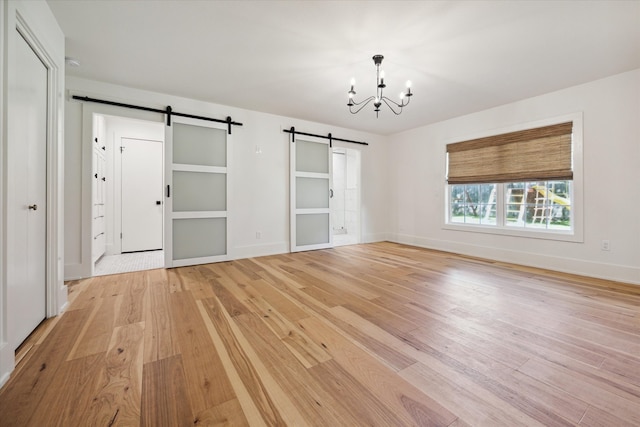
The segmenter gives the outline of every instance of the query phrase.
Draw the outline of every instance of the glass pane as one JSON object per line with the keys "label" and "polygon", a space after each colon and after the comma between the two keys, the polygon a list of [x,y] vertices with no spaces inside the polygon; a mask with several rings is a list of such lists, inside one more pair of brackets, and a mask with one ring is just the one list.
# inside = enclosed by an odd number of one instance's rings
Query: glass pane
{"label": "glass pane", "polygon": [[173,219],[173,259],[177,260],[202,257],[224,255],[226,254],[226,218],[199,218],[195,219]]}
{"label": "glass pane", "polygon": [[296,140],[296,171],[303,172],[325,173],[329,173],[329,156],[328,152],[329,148],[328,144],[318,143],[300,140]]}
{"label": "glass pane", "polygon": [[296,208],[302,209],[311,208],[329,208],[329,179],[306,178],[296,177]]}
{"label": "glass pane", "polygon": [[214,173],[173,171],[173,189],[172,193],[173,201],[173,212],[196,211],[226,211],[226,174]]}
{"label": "glass pane", "polygon": [[173,123],[173,163],[222,167],[226,167],[226,130],[177,123]]}
{"label": "glass pane", "polygon": [[465,185],[451,185],[450,208],[450,221],[457,223],[464,223],[465,210],[464,189]]}
{"label": "glass pane", "polygon": [[313,245],[318,244],[329,243],[329,213],[325,214],[300,214],[296,215],[296,246]]}
{"label": "glass pane", "polygon": [[527,193],[525,183],[518,182],[516,183],[511,183],[505,184],[505,199],[506,213],[505,217],[507,226],[516,226],[523,227],[526,215],[526,195]]}
{"label": "glass pane", "polygon": [[449,222],[454,223],[480,224],[487,225],[497,225],[496,198],[497,184],[491,183],[487,184],[450,185],[450,211]]}
{"label": "glass pane", "polygon": [[548,198],[552,209],[549,227],[551,229],[572,230],[571,219],[571,181],[548,181],[547,184]]}

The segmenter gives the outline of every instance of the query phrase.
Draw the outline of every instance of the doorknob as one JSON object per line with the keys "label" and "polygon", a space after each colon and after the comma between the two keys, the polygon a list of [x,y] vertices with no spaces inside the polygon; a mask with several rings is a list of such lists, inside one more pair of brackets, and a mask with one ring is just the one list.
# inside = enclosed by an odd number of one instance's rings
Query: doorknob
{"label": "doorknob", "polygon": [[328,190],[330,191],[330,198],[333,198],[334,197],[334,193],[332,189]]}
{"label": "doorknob", "polygon": [[36,211],[37,209],[37,204],[32,204],[34,205],[29,205],[28,208],[29,210],[33,210]]}
{"label": "doorknob", "polygon": [[156,203],[156,205],[161,205],[161,201],[157,200]]}

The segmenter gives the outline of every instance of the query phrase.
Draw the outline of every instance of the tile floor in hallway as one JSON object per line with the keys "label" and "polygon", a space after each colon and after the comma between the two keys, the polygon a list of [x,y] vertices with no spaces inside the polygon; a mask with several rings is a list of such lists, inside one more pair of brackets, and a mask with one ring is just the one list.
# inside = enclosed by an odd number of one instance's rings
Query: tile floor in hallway
{"label": "tile floor in hallway", "polygon": [[99,259],[95,266],[94,272],[94,276],[99,276],[122,273],[146,270],[160,268],[164,266],[164,250],[157,250],[155,251],[148,251],[131,253],[127,253],[116,255],[106,255]]}

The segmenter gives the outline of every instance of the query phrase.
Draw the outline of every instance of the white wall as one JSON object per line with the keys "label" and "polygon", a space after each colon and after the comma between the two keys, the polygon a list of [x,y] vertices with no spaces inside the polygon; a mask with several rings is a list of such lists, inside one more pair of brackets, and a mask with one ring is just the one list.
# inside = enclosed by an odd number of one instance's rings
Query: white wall
{"label": "white wall", "polygon": [[11,132],[7,129],[13,124],[5,121],[13,105],[11,95],[14,91],[12,76],[21,71],[14,65],[12,56],[18,35],[16,28],[20,28],[37,52],[44,57],[44,61],[49,68],[49,114],[47,176],[47,316],[55,315],[63,309],[67,302],[66,291],[63,281],[63,223],[62,182],[63,156],[62,151],[64,113],[62,100],[64,89],[64,36],[46,2],[13,0],[0,2],[0,44],[1,48],[0,85],[1,102],[0,111],[0,184],[2,195],[0,204],[0,387],[5,383],[14,367],[14,346],[9,344],[12,340],[11,320],[7,315],[7,307],[11,302],[7,300],[7,269],[13,267],[6,264],[6,254],[12,247],[6,232],[11,225],[7,220],[6,196],[7,192],[7,163],[12,160],[6,156],[7,145],[15,142],[10,139]]}
{"label": "white wall", "polygon": [[[132,89],[100,82],[68,77],[67,86],[70,95],[81,95],[160,108],[170,105],[176,111],[225,119],[228,115],[245,126],[232,128],[234,137],[230,153],[231,175],[229,233],[229,256],[239,258],[289,252],[289,135],[281,130],[294,126],[301,131],[326,135],[330,132],[336,137],[369,142],[369,147],[338,142],[334,145],[362,150],[362,234],[364,242],[384,240],[387,235],[388,219],[386,137],[310,122],[157,93]],[[82,230],[83,218],[90,205],[82,200],[86,195],[81,184],[83,178],[88,179],[82,167],[83,131],[82,109],[88,107],[79,102],[71,100],[69,95],[66,104],[65,180],[68,184],[65,189],[65,275],[67,279],[85,276],[91,260],[83,256]],[[113,107],[104,114],[119,115]],[[129,114],[134,110],[120,109],[122,115]],[[90,141],[85,141],[84,148],[91,149]],[[261,239],[256,238],[256,231],[261,232]],[[159,114],[156,120],[164,120]]]}
{"label": "white wall", "polygon": [[[394,241],[470,255],[633,283],[640,284],[640,69],[499,107],[415,129],[391,136],[388,144],[390,164],[390,238]],[[583,242],[567,242],[449,230],[444,228],[445,160],[445,143],[470,138],[496,130],[569,114],[583,112],[583,139],[584,229]],[[602,239],[611,240],[611,250],[607,252],[600,249]]]}

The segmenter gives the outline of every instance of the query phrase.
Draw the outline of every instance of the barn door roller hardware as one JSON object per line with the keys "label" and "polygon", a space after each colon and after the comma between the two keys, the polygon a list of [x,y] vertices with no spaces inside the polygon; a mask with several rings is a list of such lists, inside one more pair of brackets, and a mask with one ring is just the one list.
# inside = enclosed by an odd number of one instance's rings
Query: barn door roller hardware
{"label": "barn door roller hardware", "polygon": [[121,107],[145,111],[154,112],[166,115],[166,122],[167,126],[171,126],[171,117],[176,116],[201,120],[227,124],[228,134],[231,134],[232,126],[243,126],[242,123],[233,121],[231,117],[229,116],[224,120],[208,117],[177,112],[173,110],[171,106],[167,106],[166,109],[160,109],[129,104],[93,98],[85,96],[80,96],[74,95],[72,98],[79,101],[90,102]]}
{"label": "barn door roller hardware", "polygon": [[316,137],[325,139],[329,139],[331,147],[333,141],[338,141],[357,144],[364,145],[369,145],[368,143],[364,142],[357,141],[339,138],[333,137],[331,133],[327,135],[323,135],[303,132],[295,130],[295,127],[291,127],[290,129],[283,129],[283,132],[290,133],[292,136],[292,142],[295,142],[295,134]]}

